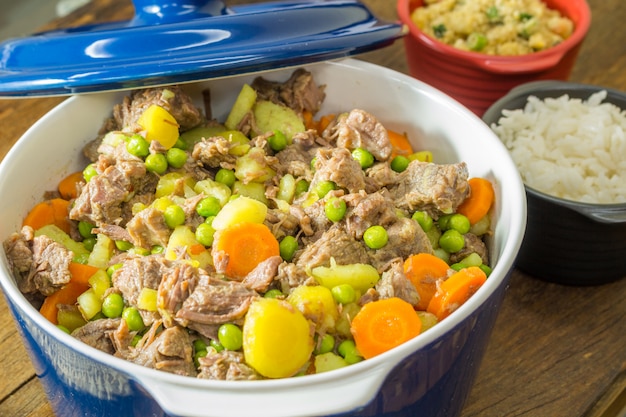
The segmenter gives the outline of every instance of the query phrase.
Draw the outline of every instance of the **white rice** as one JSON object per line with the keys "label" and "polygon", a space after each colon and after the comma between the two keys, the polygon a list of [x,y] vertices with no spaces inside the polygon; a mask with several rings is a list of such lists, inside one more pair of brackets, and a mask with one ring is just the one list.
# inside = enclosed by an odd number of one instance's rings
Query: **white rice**
{"label": "white rice", "polygon": [[526,185],[550,195],[579,202],[607,204],[626,202],[626,112],[612,104],[603,102],[607,94],[605,90],[592,95],[586,100],[571,98],[567,95],[541,100],[534,96],[529,97],[524,109],[504,110],[497,124],[492,124],[491,128],[500,138],[509,150]]}

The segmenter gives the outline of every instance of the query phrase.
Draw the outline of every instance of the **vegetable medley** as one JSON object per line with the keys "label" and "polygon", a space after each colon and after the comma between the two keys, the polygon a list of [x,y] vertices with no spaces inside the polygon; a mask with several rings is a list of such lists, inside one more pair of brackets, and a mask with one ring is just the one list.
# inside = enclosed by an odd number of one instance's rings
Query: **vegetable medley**
{"label": "vegetable medley", "polygon": [[340,114],[318,114],[325,97],[325,86],[317,85],[311,73],[299,68],[284,83],[258,78],[243,86],[226,120],[213,119],[208,94],[203,113],[180,86],[135,90],[114,108],[97,138],[83,149],[90,162],[82,171],[67,176],[26,215],[22,228],[3,243],[20,289],[48,320],[87,344],[137,364],[169,372],[208,379],[239,380],[288,377],[332,370],[374,357],[428,330],[453,312],[478,290],[491,272],[484,237],[490,233],[490,210],[494,201],[493,186],[484,178],[469,178],[466,163],[436,164],[427,149],[413,149],[406,134],[389,130],[367,110],[353,109]]}

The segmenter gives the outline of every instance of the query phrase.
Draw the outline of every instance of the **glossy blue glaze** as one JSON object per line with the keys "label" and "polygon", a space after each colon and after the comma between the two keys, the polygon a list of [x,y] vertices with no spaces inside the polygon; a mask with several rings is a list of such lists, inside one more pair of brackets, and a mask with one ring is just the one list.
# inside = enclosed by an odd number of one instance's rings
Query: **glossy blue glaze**
{"label": "glossy blue glaze", "polygon": [[[334,417],[415,417],[454,417],[460,414],[474,381],[501,304],[509,277],[507,275],[490,299],[443,337],[410,355],[390,372],[381,389],[371,403],[362,409],[336,415]],[[126,375],[98,362],[84,353],[71,348],[48,334],[29,318],[28,314],[19,310],[11,300],[7,299],[11,311],[15,318],[31,359],[56,415],[66,417],[100,417],[105,416],[128,417],[176,417],[166,413],[130,375]]]}
{"label": "glossy blue glaze", "polygon": [[47,32],[25,38],[10,40],[0,45],[0,97],[17,97],[72,94],[186,82],[299,65],[344,57],[372,50],[387,45],[404,34],[401,24],[381,22],[362,4],[355,0],[313,0],[263,3],[227,8],[218,0],[191,0],[171,3],[153,0],[134,0],[136,15],[129,21]]}

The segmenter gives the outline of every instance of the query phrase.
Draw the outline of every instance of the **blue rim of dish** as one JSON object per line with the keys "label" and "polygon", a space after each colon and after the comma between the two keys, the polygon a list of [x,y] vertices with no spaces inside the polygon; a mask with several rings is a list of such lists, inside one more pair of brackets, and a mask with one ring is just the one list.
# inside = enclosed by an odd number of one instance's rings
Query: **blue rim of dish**
{"label": "blue rim of dish", "polygon": [[300,65],[346,57],[387,46],[407,32],[404,26],[395,22],[385,22],[376,18],[366,6],[355,0],[300,0],[264,3],[226,8],[220,0],[185,0],[172,3],[154,0],[133,0],[136,16],[128,21],[43,32],[29,37],[12,39],[0,44],[0,97],[58,96],[188,82]]}

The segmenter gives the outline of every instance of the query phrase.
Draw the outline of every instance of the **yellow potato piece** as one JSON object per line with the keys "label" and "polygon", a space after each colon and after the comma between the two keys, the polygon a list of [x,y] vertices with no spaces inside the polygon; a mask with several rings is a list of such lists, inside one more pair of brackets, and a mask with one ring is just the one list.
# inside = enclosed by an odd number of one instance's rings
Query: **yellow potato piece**
{"label": "yellow potato piece", "polygon": [[362,293],[366,292],[370,288],[374,287],[380,278],[376,268],[368,264],[363,264],[337,265],[332,258],[330,267],[321,266],[313,268],[311,273],[318,283],[330,289],[338,285],[345,284],[349,284],[356,290]]}
{"label": "yellow potato piece", "polygon": [[267,212],[267,206],[258,200],[244,196],[240,196],[225,204],[213,220],[212,225],[215,230],[222,230],[233,225],[244,222],[257,223],[264,223]]}
{"label": "yellow potato piece", "polygon": [[164,148],[169,149],[174,146],[179,136],[179,125],[174,117],[164,108],[153,104],[146,109],[139,118],[138,123],[146,132],[145,134],[146,140],[150,141],[157,140]]}
{"label": "yellow potato piece", "polygon": [[301,286],[294,288],[287,298],[290,303],[304,314],[306,318],[314,322],[317,328],[323,331],[334,328],[335,323],[339,316],[338,309],[330,289],[320,285],[321,286]]}
{"label": "yellow potato piece", "polygon": [[304,367],[310,358],[314,347],[314,343],[310,324],[303,314],[285,300],[266,298],[259,298],[250,305],[243,327],[243,349],[246,362],[262,375],[268,378],[283,378],[293,376]]}

